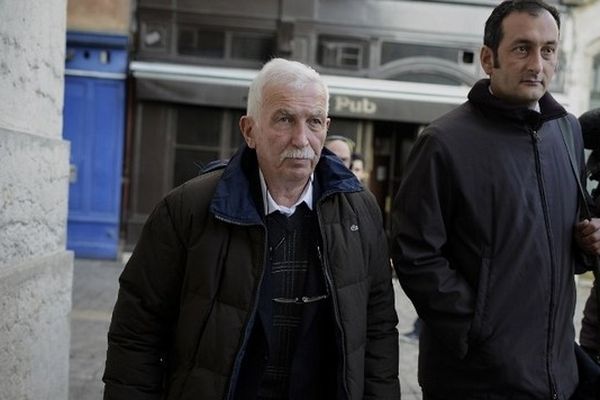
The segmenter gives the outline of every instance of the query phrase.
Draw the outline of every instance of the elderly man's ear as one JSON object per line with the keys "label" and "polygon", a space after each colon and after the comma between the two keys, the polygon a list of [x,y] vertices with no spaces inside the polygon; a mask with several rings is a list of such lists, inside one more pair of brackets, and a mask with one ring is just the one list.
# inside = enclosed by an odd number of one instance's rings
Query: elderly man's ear
{"label": "elderly man's ear", "polygon": [[240,118],[239,124],[240,130],[249,148],[255,148],[255,143],[254,134],[255,136],[254,122],[252,118],[246,115]]}

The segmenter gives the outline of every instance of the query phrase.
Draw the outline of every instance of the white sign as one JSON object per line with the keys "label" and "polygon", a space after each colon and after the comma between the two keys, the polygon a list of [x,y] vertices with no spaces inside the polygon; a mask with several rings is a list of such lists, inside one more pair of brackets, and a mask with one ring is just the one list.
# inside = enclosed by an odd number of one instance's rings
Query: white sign
{"label": "white sign", "polygon": [[377,104],[367,98],[357,99],[352,99],[346,96],[336,96],[334,110],[337,112],[349,112],[355,114],[372,114],[376,113],[377,109]]}

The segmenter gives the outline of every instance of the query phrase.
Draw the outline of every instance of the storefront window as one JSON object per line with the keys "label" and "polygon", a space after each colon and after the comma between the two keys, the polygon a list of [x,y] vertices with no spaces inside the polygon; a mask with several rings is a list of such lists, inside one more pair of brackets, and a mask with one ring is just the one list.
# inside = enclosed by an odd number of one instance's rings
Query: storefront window
{"label": "storefront window", "polygon": [[177,128],[176,141],[177,145],[208,146],[218,148],[221,142],[220,135],[221,120],[222,110],[217,108],[186,106],[179,106],[177,109]]}
{"label": "storefront window", "polygon": [[231,110],[216,108],[179,105],[176,109],[177,117],[174,151],[173,186],[176,186],[196,176],[208,163],[218,160],[227,159],[232,155],[242,142],[242,138],[239,131],[238,122],[242,112],[238,110]]}

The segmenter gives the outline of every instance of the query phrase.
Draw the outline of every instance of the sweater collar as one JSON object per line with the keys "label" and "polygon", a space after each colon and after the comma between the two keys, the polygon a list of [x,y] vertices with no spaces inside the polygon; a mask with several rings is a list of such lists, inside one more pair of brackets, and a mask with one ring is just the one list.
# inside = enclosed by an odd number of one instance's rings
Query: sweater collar
{"label": "sweater collar", "polygon": [[539,129],[544,122],[559,118],[567,114],[566,110],[555,100],[548,91],[539,99],[539,112],[520,105],[515,105],[507,102],[491,94],[489,90],[490,79],[482,79],[475,83],[468,95],[469,101],[486,115],[491,118],[498,118],[512,121],[518,123],[527,125],[534,129]]}

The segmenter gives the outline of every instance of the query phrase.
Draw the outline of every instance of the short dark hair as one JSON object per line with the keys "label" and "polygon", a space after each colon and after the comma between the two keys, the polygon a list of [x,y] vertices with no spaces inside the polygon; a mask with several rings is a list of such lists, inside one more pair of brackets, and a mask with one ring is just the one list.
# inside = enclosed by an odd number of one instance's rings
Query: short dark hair
{"label": "short dark hair", "polygon": [[506,0],[496,6],[486,21],[484,33],[484,45],[491,49],[494,55],[495,61],[497,61],[497,54],[499,46],[504,34],[502,27],[503,20],[510,14],[514,12],[526,12],[532,15],[537,15],[541,10],[545,10],[549,12],[555,20],[560,32],[560,16],[557,9],[541,0]]}

